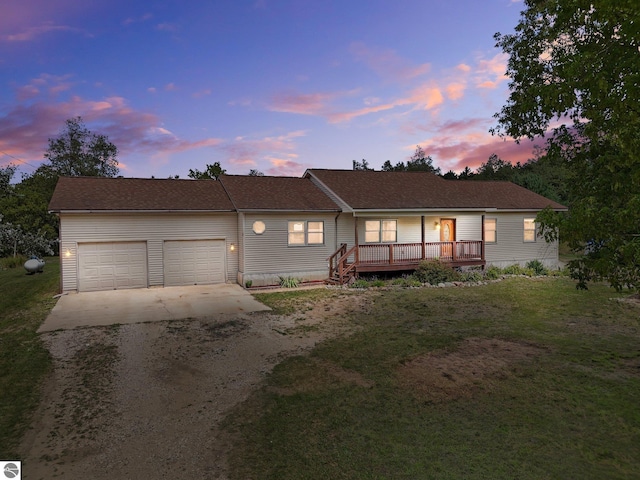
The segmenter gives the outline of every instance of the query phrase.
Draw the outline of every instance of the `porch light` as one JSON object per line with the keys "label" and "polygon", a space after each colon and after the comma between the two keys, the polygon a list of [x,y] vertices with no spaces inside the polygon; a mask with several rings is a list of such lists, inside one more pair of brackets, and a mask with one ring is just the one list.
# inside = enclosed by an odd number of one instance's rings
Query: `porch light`
{"label": "porch light", "polygon": [[71,253],[69,249],[66,249],[65,254],[64,254],[67,258],[71,256]]}
{"label": "porch light", "polygon": [[435,223],[434,221],[434,226],[436,230],[440,230],[440,224],[437,220]]}
{"label": "porch light", "polygon": [[236,244],[232,243],[230,245],[230,251],[233,251],[231,252],[235,251],[235,245]]}

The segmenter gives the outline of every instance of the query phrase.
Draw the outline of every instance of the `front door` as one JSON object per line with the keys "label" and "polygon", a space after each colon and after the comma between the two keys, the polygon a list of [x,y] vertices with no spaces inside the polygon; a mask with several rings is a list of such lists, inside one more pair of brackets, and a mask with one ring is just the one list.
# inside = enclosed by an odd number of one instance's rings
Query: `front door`
{"label": "front door", "polygon": [[441,227],[440,232],[440,242],[446,242],[441,245],[441,258],[447,260],[452,260],[453,256],[453,243],[455,240],[455,219],[441,219],[440,223]]}

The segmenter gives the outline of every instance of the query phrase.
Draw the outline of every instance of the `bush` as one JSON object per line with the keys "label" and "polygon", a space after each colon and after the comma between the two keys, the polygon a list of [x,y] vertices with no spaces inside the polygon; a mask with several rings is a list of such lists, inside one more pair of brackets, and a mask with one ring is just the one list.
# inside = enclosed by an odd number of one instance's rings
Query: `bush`
{"label": "bush", "polygon": [[534,275],[547,275],[548,271],[546,267],[545,267],[543,263],[536,259],[536,260],[529,261],[526,265],[526,269],[530,269],[533,271]]}
{"label": "bush", "polygon": [[292,277],[279,277],[280,282],[280,286],[284,288],[294,288],[299,286],[300,280],[296,278]]}
{"label": "bush", "polygon": [[436,285],[440,283],[456,281],[460,279],[460,274],[447,265],[441,262],[433,260],[428,261],[424,261],[420,263],[414,275],[421,283],[428,283],[432,285]]}
{"label": "bush", "polygon": [[460,275],[460,281],[467,282],[479,282],[483,280],[484,278],[483,274],[481,272],[474,270],[469,270],[471,271],[462,272]]}
{"label": "bush", "polygon": [[496,266],[492,265],[491,266],[484,270],[484,277],[487,279],[491,280],[495,280],[499,278],[502,274],[502,269]]}
{"label": "bush", "polygon": [[27,258],[21,255],[14,257],[8,257],[0,259],[0,264],[3,269],[8,269],[13,268],[22,267],[27,260]]}
{"label": "bush", "polygon": [[504,268],[503,270],[503,274],[510,275],[521,275],[526,274],[526,271],[518,264],[514,264],[512,265]]}
{"label": "bush", "polygon": [[350,284],[351,289],[352,288],[367,288],[370,286],[369,282],[365,279],[360,278],[356,280]]}

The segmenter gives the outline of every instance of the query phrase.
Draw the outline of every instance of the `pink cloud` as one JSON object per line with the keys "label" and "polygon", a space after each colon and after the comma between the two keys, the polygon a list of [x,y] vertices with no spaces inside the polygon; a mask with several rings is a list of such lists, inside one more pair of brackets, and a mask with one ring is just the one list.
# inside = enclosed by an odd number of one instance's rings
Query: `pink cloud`
{"label": "pink cloud", "polygon": [[464,95],[464,93],[466,86],[464,83],[459,82],[455,82],[447,85],[445,89],[447,96],[450,100],[457,100],[461,99]]}
{"label": "pink cloud", "polygon": [[534,157],[534,146],[543,144],[545,140],[538,140],[534,142],[524,141],[518,144],[512,139],[505,140],[501,138],[492,136],[488,133],[472,132],[466,134],[453,136],[441,135],[433,139],[420,144],[425,150],[430,155],[435,159],[435,163],[445,171],[451,169],[458,172],[468,166],[473,170],[477,169],[481,164],[486,162],[492,154],[496,154],[502,159],[513,164],[519,162],[523,163]]}
{"label": "pink cloud", "polygon": [[48,139],[56,137],[64,127],[65,120],[81,115],[89,129],[97,133],[105,134],[118,147],[121,157],[142,154],[148,156],[177,153],[195,149],[218,146],[222,143],[222,139],[210,138],[191,140],[180,138],[162,127],[160,119],[154,114],[136,110],[129,106],[123,97],[111,97],[96,101],[86,100],[78,96],[74,96],[64,101],[53,102],[42,99],[27,104],[22,103],[3,113],[0,117],[0,149],[24,160],[38,162],[43,160],[43,155],[48,146]]}
{"label": "pink cloud", "polygon": [[410,97],[407,99],[397,102],[398,105],[415,104],[426,110],[430,110],[442,104],[444,100],[441,90],[437,85],[433,84],[423,85],[413,90]]}
{"label": "pink cloud", "polygon": [[506,63],[508,58],[506,54],[500,53],[488,60],[482,59],[478,61],[478,64],[474,72],[475,79],[475,83],[478,88],[483,88],[494,89],[498,87],[500,83],[507,80],[508,78],[505,73],[507,68]]}
{"label": "pink cloud", "polygon": [[242,137],[238,137],[233,140],[220,145],[220,149],[226,153],[228,162],[233,165],[239,165],[255,167],[260,163],[267,162],[272,163],[270,159],[279,158],[288,158],[286,159],[298,158],[295,152],[296,146],[296,139],[307,134],[303,131],[295,131],[277,136],[269,136],[255,139]]}
{"label": "pink cloud", "polygon": [[274,111],[307,115],[324,115],[328,108],[328,103],[332,100],[336,98],[339,94],[331,93],[317,93],[307,94],[285,93],[281,93],[273,96],[269,109]]}
{"label": "pink cloud", "polygon": [[357,117],[370,114],[384,111],[389,110],[395,108],[396,104],[390,103],[392,104],[386,104],[369,107],[364,108],[351,111],[332,113],[326,115],[330,123],[339,123],[352,120]]}
{"label": "pink cloud", "polygon": [[363,42],[355,42],[350,46],[350,50],[356,59],[364,63],[381,77],[396,81],[406,81],[424,75],[431,69],[428,63],[417,65],[412,65],[410,61],[399,56],[392,49],[377,50],[367,47]]}
{"label": "pink cloud", "polygon": [[272,166],[271,168],[267,169],[267,174],[277,176],[290,176],[299,177],[311,166],[306,164],[297,162],[290,159],[270,158],[269,160]]}

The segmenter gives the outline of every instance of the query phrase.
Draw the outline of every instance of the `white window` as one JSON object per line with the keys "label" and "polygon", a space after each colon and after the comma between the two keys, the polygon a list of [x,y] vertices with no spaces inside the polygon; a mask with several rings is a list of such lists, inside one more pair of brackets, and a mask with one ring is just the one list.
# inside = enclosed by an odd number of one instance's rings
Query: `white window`
{"label": "white window", "polygon": [[324,222],[320,221],[311,221],[307,222],[303,221],[288,221],[288,245],[320,245],[324,244]]}
{"label": "white window", "polygon": [[485,243],[497,243],[497,219],[493,218],[485,218]]}
{"label": "white window", "polygon": [[324,235],[323,228],[324,222],[320,221],[309,221],[307,225],[307,231],[308,229],[307,238],[307,244],[311,245],[324,244]]}
{"label": "white window", "polygon": [[524,242],[536,242],[536,233],[535,218],[524,218],[524,231],[523,238]]}
{"label": "white window", "polygon": [[397,241],[397,220],[367,220],[365,223],[365,242],[368,243],[381,243],[379,242],[394,243]]}

